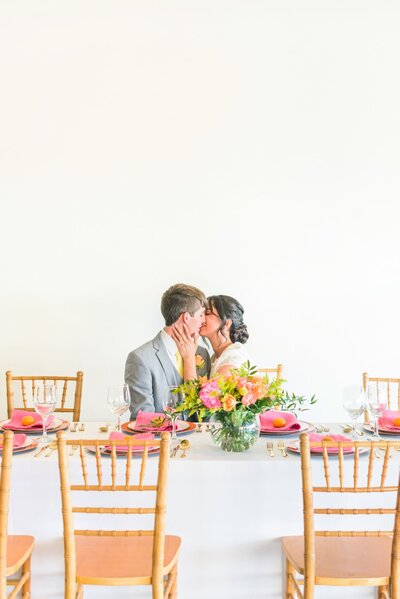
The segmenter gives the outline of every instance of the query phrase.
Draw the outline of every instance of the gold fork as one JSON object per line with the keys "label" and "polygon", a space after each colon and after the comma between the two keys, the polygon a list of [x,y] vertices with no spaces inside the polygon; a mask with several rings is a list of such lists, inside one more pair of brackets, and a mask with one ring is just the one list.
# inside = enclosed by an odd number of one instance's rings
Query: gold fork
{"label": "gold fork", "polygon": [[271,458],[275,457],[275,455],[273,447],[273,443],[271,442],[267,442],[267,449]]}
{"label": "gold fork", "polygon": [[288,457],[288,452],[287,454],[286,447],[284,441],[278,441],[277,446],[278,448],[281,452],[283,457]]}
{"label": "gold fork", "polygon": [[55,441],[51,441],[48,448],[47,449],[46,454],[45,452],[44,457],[48,458],[57,447],[57,442]]}
{"label": "gold fork", "polygon": [[70,456],[74,456],[76,451],[77,450],[79,446],[78,444],[74,444],[73,446],[72,444],[69,454]]}
{"label": "gold fork", "polygon": [[46,444],[42,446],[34,455],[35,458],[38,457],[44,452],[48,449],[49,445],[50,444]]}

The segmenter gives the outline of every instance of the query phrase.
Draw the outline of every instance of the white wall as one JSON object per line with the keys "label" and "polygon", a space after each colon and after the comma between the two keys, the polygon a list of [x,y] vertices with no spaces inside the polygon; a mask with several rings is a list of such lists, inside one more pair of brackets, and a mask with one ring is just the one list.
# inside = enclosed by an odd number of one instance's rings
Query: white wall
{"label": "white wall", "polygon": [[[129,0],[95,1],[3,0],[0,5],[0,82],[1,314],[0,371],[11,369],[17,373],[67,373],[84,370],[84,418],[107,418],[106,385],[122,379],[127,352],[152,337],[162,325],[158,303],[163,290],[177,281],[199,286],[208,294],[228,293],[242,301],[251,336],[248,347],[258,365],[284,364],[289,389],[320,397],[311,417],[326,419],[344,417],[341,407],[343,385],[360,381],[363,369],[375,374],[400,376],[398,341],[399,330],[400,160],[399,3],[389,0],[282,1],[214,0]],[[0,390],[4,414],[5,388]]]}

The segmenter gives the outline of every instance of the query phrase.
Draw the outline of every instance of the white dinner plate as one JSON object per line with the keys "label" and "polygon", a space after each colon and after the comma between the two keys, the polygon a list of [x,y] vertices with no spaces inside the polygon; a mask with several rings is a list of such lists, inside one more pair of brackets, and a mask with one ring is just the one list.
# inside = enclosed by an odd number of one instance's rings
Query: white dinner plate
{"label": "white dinner plate", "polygon": [[304,432],[309,432],[313,431],[315,427],[310,423],[303,421],[299,420],[297,421],[301,426],[301,428],[297,430],[283,430],[283,431],[278,428],[272,430],[260,429],[260,434],[265,435],[289,435],[300,434]]}

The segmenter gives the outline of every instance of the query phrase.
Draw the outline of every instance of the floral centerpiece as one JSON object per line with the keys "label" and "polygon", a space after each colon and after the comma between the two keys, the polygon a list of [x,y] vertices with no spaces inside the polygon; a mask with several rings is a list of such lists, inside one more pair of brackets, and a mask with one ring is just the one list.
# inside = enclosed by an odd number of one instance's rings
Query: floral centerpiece
{"label": "floral centerpiece", "polygon": [[217,374],[211,378],[203,377],[193,380],[185,381],[179,388],[185,398],[177,410],[187,412],[190,416],[196,414],[200,422],[206,417],[210,418],[211,426],[210,430],[212,438],[218,446],[227,451],[243,451],[250,448],[257,440],[260,430],[257,415],[274,404],[275,400],[282,395],[282,380],[275,380],[270,383],[267,376],[262,377],[257,375],[257,369],[246,362],[241,368],[231,370],[230,376],[224,376]]}
{"label": "floral centerpiece", "polygon": [[[212,437],[219,447],[228,451],[243,451],[252,446],[258,438],[260,430],[257,415],[261,412],[276,407],[296,406],[300,407],[306,401],[304,397],[298,397],[283,391],[282,386],[285,381],[281,379],[269,380],[267,375],[263,376],[257,375],[257,368],[246,361],[240,368],[232,369],[229,376],[216,375],[210,378],[204,377],[186,381],[176,389],[185,397],[177,409],[180,412],[187,412],[189,416],[196,414],[200,422],[206,417],[210,417]],[[315,401],[312,397],[311,404]]]}

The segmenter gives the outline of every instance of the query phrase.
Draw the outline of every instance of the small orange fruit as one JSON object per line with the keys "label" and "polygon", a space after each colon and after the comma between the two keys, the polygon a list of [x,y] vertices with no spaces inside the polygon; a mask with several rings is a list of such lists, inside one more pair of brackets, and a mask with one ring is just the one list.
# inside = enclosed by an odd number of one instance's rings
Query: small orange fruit
{"label": "small orange fruit", "polygon": [[400,427],[400,417],[397,417],[393,419],[393,425],[397,427]]}
{"label": "small orange fruit", "polygon": [[281,428],[285,426],[286,425],[286,421],[284,418],[280,417],[276,418],[275,418],[272,423],[274,428]]}
{"label": "small orange fruit", "polygon": [[29,426],[35,423],[35,418],[31,416],[24,416],[21,420],[21,424],[24,426]]}

